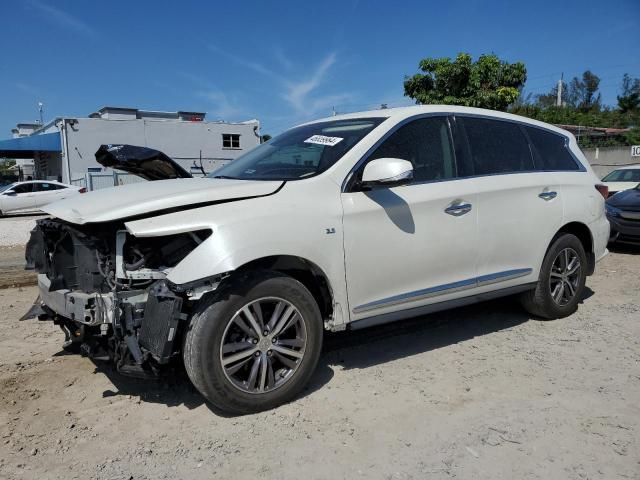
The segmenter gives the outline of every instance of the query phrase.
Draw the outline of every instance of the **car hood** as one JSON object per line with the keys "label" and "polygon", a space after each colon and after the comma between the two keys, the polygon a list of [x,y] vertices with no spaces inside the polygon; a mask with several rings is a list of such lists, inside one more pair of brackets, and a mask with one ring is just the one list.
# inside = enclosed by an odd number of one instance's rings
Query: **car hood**
{"label": "car hood", "polygon": [[625,210],[640,211],[640,189],[634,188],[635,189],[626,190],[618,193],[612,196],[607,200],[607,204],[611,205],[611,206]]}
{"label": "car hood", "polygon": [[95,155],[97,161],[100,165],[124,171],[133,174],[150,181],[178,178],[190,178],[193,176],[176,162],[160,151],[146,147],[135,146],[123,144],[110,144],[108,145],[101,145]]}
{"label": "car hood", "polygon": [[273,194],[283,185],[283,181],[252,181],[204,178],[188,178],[136,183],[94,191],[49,204],[42,208],[45,212],[63,220],[76,224],[95,223],[135,217],[149,216],[181,210]]}
{"label": "car hood", "polygon": [[607,186],[609,190],[609,192],[617,192],[625,190],[632,189],[639,183],[635,182],[603,182],[603,184]]}

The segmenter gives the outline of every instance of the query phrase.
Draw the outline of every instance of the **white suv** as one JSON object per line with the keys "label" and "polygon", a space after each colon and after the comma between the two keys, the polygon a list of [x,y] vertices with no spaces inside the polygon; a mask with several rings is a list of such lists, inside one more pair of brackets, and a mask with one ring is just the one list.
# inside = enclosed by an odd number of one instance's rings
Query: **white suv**
{"label": "white suv", "polygon": [[[79,345],[86,355],[111,359],[123,373],[157,372],[175,357],[182,357],[191,381],[210,402],[227,411],[239,413],[271,408],[294,397],[311,378],[321,351],[323,330],[355,329],[512,294],[519,294],[526,309],[538,317],[553,319],[573,314],[582,298],[586,277],[593,273],[596,261],[605,255],[609,229],[598,181],[570,133],[546,124],[499,112],[448,106],[420,106],[341,115],[313,122],[288,130],[207,177],[145,182],[98,191],[50,205],[44,209],[55,217],[40,221],[27,248],[28,262],[40,272],[40,316],[54,318],[67,334],[67,348]],[[133,171],[155,169],[146,178],[159,178],[163,157],[144,152],[135,158],[120,158],[120,164],[137,163]],[[103,146],[101,156],[124,157],[124,146]],[[174,166],[163,169],[176,178]]]}

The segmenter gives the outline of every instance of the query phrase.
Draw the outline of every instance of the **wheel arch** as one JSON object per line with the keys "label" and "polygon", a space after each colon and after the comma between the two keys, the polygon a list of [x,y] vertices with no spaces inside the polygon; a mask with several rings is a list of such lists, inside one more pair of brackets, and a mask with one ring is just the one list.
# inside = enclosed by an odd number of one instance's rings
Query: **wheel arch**
{"label": "wheel arch", "polygon": [[587,275],[593,275],[595,268],[595,262],[594,243],[593,236],[589,228],[586,224],[575,221],[574,222],[570,222],[561,227],[554,236],[548,247],[549,248],[555,239],[564,233],[572,234],[578,238],[583,245],[587,258]]}
{"label": "wheel arch", "polygon": [[293,255],[272,255],[255,259],[248,262],[236,269],[235,273],[242,273],[249,270],[264,269],[277,271],[290,276],[297,280],[305,286],[316,300],[324,321],[333,317],[334,296],[329,279],[325,272],[315,263],[302,257]]}

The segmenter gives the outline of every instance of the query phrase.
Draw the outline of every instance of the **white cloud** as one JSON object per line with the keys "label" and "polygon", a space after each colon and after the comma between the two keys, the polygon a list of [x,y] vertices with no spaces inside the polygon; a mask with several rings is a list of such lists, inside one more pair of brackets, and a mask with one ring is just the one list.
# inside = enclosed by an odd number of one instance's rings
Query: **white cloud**
{"label": "white cloud", "polygon": [[60,9],[44,3],[38,0],[29,0],[28,4],[40,11],[44,17],[61,27],[86,36],[92,37],[96,36],[96,31],[86,23],[74,16]]}
{"label": "white cloud", "polygon": [[233,120],[237,120],[244,115],[245,110],[240,104],[236,95],[222,91],[212,83],[201,76],[186,72],[178,72],[178,75],[184,78],[196,86],[199,90],[195,92],[195,96],[205,99],[212,103],[213,107],[208,113],[210,119]]}
{"label": "white cloud", "polygon": [[285,70],[289,70],[293,69],[294,65],[293,63],[280,47],[276,48],[275,47],[273,54],[277,61],[283,66]]}
{"label": "white cloud", "polygon": [[[291,106],[298,116],[310,117],[322,110],[327,110],[334,105],[350,100],[353,96],[348,93],[342,93],[318,94],[318,90],[323,84],[330,69],[337,62],[337,56],[335,52],[330,52],[315,68],[310,76],[294,78],[295,73],[283,74],[260,63],[252,61],[228,52],[214,45],[209,45],[210,50],[228,59],[238,65],[272,79],[281,90],[280,96]],[[286,57],[281,50],[275,49],[273,54],[286,70],[292,71],[296,70],[294,63]]]}
{"label": "white cloud", "polygon": [[206,99],[213,103],[214,107],[210,112],[209,119],[237,120],[242,115],[244,110],[240,107],[238,105],[235,99],[229,97],[230,96],[219,90],[208,90],[210,91],[198,92],[197,95]]}
{"label": "white cloud", "polygon": [[[312,113],[317,107],[325,104],[322,98],[310,99],[310,94],[319,87],[331,66],[335,63],[336,59],[335,53],[330,53],[317,67],[311,77],[300,81],[286,81],[287,91],[283,96],[297,112],[307,112],[311,108]],[[330,96],[335,98],[335,95]]]}
{"label": "white cloud", "polygon": [[40,94],[40,91],[31,85],[21,82],[15,82],[15,87],[23,92],[28,94],[31,95],[36,96]]}
{"label": "white cloud", "polygon": [[241,57],[228,52],[214,45],[209,45],[208,48],[215,53],[219,54],[225,57],[235,63],[246,68],[253,70],[258,73],[272,78],[278,81],[282,81],[285,79],[270,69],[259,63],[247,60]]}

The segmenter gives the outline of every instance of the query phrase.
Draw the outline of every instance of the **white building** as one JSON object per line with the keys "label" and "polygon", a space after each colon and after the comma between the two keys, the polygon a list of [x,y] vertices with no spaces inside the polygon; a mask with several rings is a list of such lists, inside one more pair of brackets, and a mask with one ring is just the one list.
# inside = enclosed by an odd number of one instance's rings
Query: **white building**
{"label": "white building", "polygon": [[104,107],[87,117],[59,117],[43,126],[37,125],[30,132],[24,124],[20,124],[13,130],[15,138],[0,142],[0,157],[23,159],[33,159],[33,177],[39,179],[55,179],[68,183],[79,183],[91,173],[111,173],[109,169],[101,167],[95,160],[95,153],[101,144],[128,144],[153,148],[161,151],[178,162],[188,171],[200,171],[200,163],[207,173],[216,169],[256,146],[260,143],[260,125],[258,120],[235,123],[205,121],[205,112],[160,112],[118,107]]}

